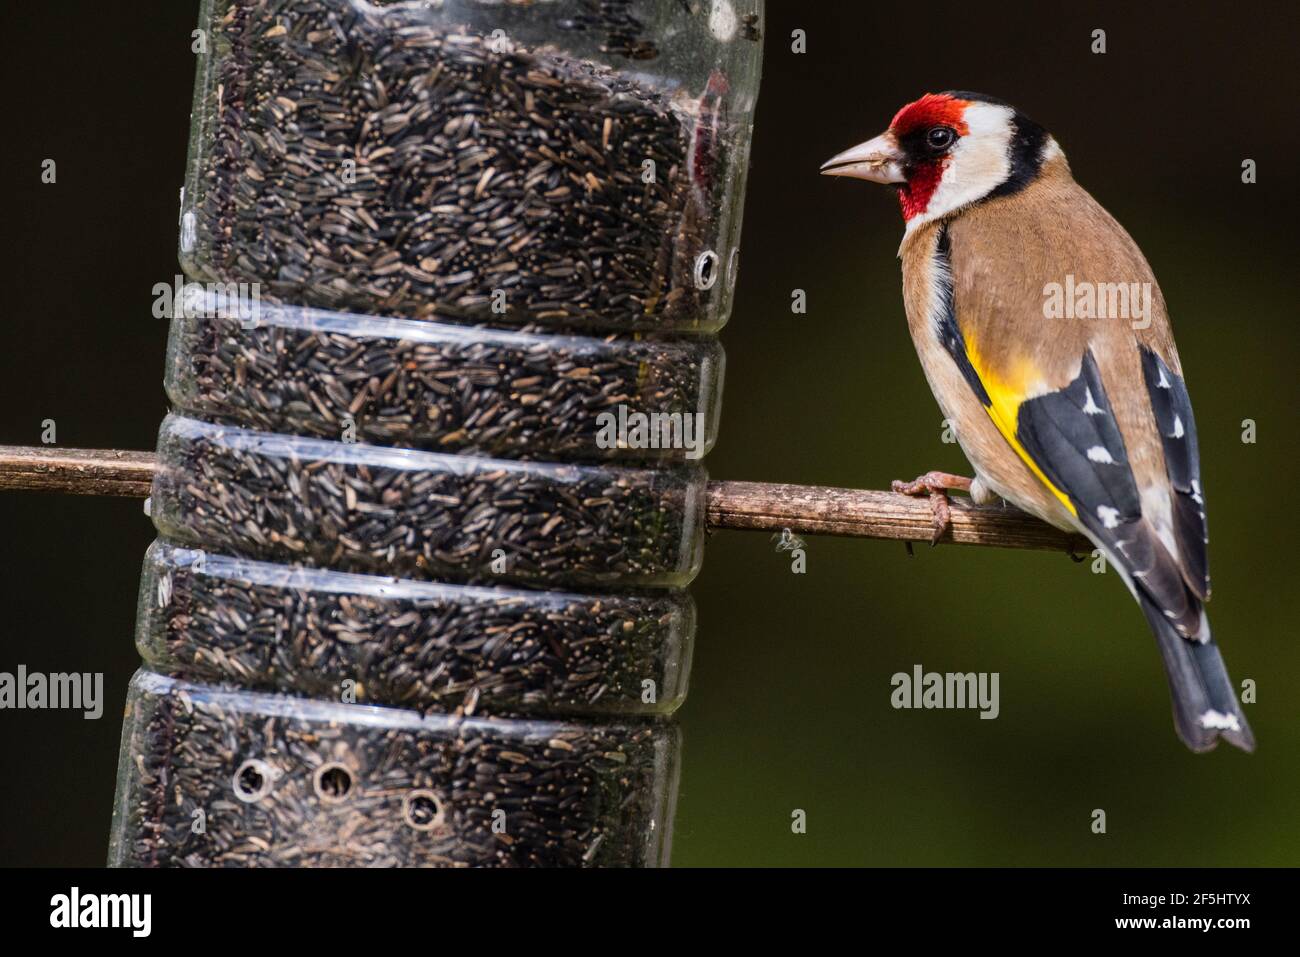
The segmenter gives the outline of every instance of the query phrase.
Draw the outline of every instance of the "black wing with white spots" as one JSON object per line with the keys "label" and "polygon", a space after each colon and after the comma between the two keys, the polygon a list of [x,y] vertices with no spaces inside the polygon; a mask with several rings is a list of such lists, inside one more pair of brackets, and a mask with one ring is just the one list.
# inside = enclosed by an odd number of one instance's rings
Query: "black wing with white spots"
{"label": "black wing with white spots", "polygon": [[1124,443],[1091,350],[1083,356],[1079,375],[1063,389],[1022,402],[1018,408],[1016,438],[1047,480],[1068,497],[1088,535],[1107,551],[1126,576],[1157,640],[1170,685],[1177,731],[1193,751],[1210,750],[1221,737],[1246,750],[1253,750],[1254,738],[1210,630],[1201,604],[1209,585],[1205,577],[1205,523],[1194,425],[1185,385],[1156,354],[1143,350],[1143,370],[1163,445],[1171,484],[1175,555],[1142,512],[1142,503]]}
{"label": "black wing with white spots", "polygon": [[1202,599],[1208,598],[1210,587],[1207,550],[1208,532],[1201,479],[1197,433],[1189,396],[1183,379],[1172,371],[1158,354],[1146,347],[1142,351],[1143,372],[1163,446],[1167,472],[1174,492],[1172,504],[1173,527],[1187,584]]}
{"label": "black wing with white spots", "polygon": [[1024,401],[1018,409],[1016,438],[1047,479],[1070,499],[1083,526],[1133,580],[1135,585],[1185,637],[1196,637],[1202,629],[1201,605],[1188,590],[1178,564],[1142,514],[1141,501],[1125,446],[1091,350],[1083,356],[1079,375],[1063,389]]}

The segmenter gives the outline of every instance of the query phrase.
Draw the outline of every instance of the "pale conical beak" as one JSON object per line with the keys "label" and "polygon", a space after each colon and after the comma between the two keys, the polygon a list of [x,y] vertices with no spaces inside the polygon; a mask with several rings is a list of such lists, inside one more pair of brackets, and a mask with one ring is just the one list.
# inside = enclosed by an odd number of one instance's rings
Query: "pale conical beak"
{"label": "pale conical beak", "polygon": [[904,157],[892,132],[887,132],[868,141],[851,148],[835,156],[821,166],[822,175],[854,177],[882,184],[904,183],[906,179],[904,172]]}

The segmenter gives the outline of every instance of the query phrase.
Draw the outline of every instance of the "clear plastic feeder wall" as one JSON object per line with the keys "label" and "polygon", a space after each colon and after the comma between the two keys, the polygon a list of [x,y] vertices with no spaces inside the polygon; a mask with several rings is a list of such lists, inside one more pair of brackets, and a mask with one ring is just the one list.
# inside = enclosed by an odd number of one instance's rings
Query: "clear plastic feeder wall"
{"label": "clear plastic feeder wall", "polygon": [[450,452],[557,461],[682,462],[702,458],[716,440],[724,361],[722,347],[711,337],[663,342],[640,338],[540,335],[431,322],[358,316],[303,308],[246,303],[247,309],[215,296],[198,309],[173,320],[166,376],[167,390],[175,408],[207,418],[272,432]]}
{"label": "clear plastic feeder wall", "polygon": [[196,280],[261,284],[262,295],[274,301],[374,314],[506,324],[541,323],[609,329],[717,330],[728,318],[736,272],[741,209],[761,60],[762,0],[551,0],[533,3],[457,0],[374,3],[354,0],[205,0],[190,159],[181,215],[181,263]]}
{"label": "clear plastic feeder wall", "polygon": [[668,862],[680,745],[675,727],[661,722],[598,724],[428,716],[411,711],[314,701],[189,684],[141,670],[129,687],[109,856],[109,865],[145,867],[542,866],[656,866]]}
{"label": "clear plastic feeder wall", "polygon": [[519,462],[275,435],[171,415],[161,426],[150,510],[156,529],[171,541],[233,556],[416,579],[586,587],[685,586],[697,574],[702,560],[707,476],[699,465],[662,469]]}
{"label": "clear plastic feeder wall", "polygon": [[674,711],[685,697],[695,623],[694,604],[685,592],[669,591],[643,595],[585,595],[426,583],[276,565],[222,556],[156,542],[146,554],[140,594],[136,645],[149,668],[178,678],[321,699],[481,715],[567,715],[665,714]]}

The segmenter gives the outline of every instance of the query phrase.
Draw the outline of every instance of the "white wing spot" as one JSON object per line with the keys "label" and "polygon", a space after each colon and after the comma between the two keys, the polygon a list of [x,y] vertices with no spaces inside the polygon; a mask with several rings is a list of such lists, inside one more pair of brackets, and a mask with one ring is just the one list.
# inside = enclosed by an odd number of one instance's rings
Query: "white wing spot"
{"label": "white wing spot", "polygon": [[1104,410],[1097,406],[1089,388],[1085,387],[1085,392],[1086,400],[1083,410],[1086,414],[1093,415],[1099,415],[1104,414]]}
{"label": "white wing spot", "polygon": [[1162,366],[1159,371],[1160,373],[1160,377],[1156,385],[1160,388],[1165,389],[1170,389],[1171,385],[1166,376],[1164,368]]}
{"label": "white wing spot", "polygon": [[1195,502],[1200,505],[1203,505],[1202,491],[1198,480],[1194,479],[1190,481],[1193,494],[1192,497]]}
{"label": "white wing spot", "polygon": [[1174,423],[1174,431],[1172,437],[1177,438],[1182,438],[1185,433],[1184,427],[1180,417],[1176,415]]}
{"label": "white wing spot", "polygon": [[1115,464],[1110,451],[1101,445],[1091,447],[1087,451],[1087,457],[1091,462],[1106,464]]}
{"label": "white wing spot", "polygon": [[1097,507],[1097,514],[1103,523],[1105,528],[1110,529],[1118,527],[1119,511],[1113,507],[1102,505]]}
{"label": "white wing spot", "polygon": [[1221,713],[1214,710],[1210,710],[1200,716],[1200,723],[1203,728],[1237,731],[1241,730],[1239,722],[1235,715]]}

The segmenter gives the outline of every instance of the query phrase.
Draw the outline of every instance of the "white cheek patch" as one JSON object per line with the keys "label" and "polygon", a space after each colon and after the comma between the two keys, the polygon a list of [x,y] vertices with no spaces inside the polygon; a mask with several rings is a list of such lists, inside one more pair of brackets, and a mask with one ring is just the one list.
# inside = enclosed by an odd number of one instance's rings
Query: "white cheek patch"
{"label": "white cheek patch", "polygon": [[966,108],[963,117],[969,131],[959,138],[949,154],[941,181],[931,197],[925,211],[909,220],[906,228],[909,233],[922,224],[941,217],[959,208],[982,198],[1009,178],[1011,167],[1010,152],[1014,111],[1006,106],[975,102]]}

